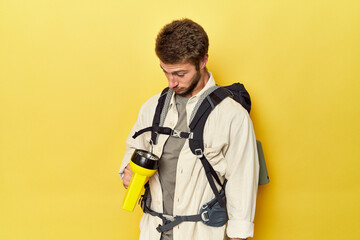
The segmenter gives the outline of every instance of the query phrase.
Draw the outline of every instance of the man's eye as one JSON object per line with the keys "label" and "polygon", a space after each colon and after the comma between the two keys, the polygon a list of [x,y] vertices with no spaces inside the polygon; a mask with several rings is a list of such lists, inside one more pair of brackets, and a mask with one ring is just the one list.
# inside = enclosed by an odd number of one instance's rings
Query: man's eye
{"label": "man's eye", "polygon": [[184,77],[185,74],[175,74],[179,77]]}

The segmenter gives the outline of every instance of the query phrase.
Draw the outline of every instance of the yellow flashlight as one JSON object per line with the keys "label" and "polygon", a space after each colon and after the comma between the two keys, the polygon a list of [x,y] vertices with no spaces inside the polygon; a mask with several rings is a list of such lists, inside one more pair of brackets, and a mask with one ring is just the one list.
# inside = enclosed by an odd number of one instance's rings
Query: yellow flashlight
{"label": "yellow flashlight", "polygon": [[155,155],[149,152],[142,150],[136,149],[131,157],[130,166],[133,173],[131,180],[126,192],[123,203],[123,209],[130,211],[133,211],[139,197],[142,189],[148,177],[152,176],[156,171],[159,165],[159,158]]}

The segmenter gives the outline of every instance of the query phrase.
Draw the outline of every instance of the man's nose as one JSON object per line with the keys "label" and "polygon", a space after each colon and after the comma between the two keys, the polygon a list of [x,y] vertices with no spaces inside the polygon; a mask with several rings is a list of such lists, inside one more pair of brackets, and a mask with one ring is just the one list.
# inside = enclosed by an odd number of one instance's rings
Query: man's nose
{"label": "man's nose", "polygon": [[173,88],[177,86],[178,84],[178,82],[177,82],[175,77],[171,75],[168,77],[168,82],[169,88]]}

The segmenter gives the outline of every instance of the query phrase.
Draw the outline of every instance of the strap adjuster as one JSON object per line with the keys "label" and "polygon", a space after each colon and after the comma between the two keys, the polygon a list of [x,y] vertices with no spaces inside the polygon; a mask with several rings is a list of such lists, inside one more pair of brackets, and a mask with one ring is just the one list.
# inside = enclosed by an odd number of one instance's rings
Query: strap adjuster
{"label": "strap adjuster", "polygon": [[188,139],[193,139],[193,137],[194,133],[192,132],[190,132],[189,135]]}
{"label": "strap adjuster", "polygon": [[198,158],[202,158],[203,157],[203,153],[202,149],[198,148],[199,149],[195,149],[195,154]]}

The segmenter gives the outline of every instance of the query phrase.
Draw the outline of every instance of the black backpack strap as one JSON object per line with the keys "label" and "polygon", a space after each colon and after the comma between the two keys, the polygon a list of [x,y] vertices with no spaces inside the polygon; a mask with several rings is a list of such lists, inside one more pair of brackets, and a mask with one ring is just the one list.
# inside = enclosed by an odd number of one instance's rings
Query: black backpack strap
{"label": "black backpack strap", "polygon": [[151,140],[152,144],[156,145],[157,143],[157,138],[158,134],[162,134],[169,135],[175,137],[181,138],[190,139],[194,136],[191,132],[184,132],[174,129],[167,127],[162,127],[163,124],[167,113],[173,91],[169,88],[165,88],[162,92],[158,100],[158,103],[156,107],[155,114],[154,114],[152,126],[144,128],[138,131],[132,136],[134,139],[140,135],[148,131],[151,131]]}
{"label": "black backpack strap", "polygon": [[[165,232],[173,228],[183,222],[196,222],[201,221],[205,224],[209,226],[219,227],[224,225],[228,219],[226,208],[220,207],[217,199],[215,198],[211,200],[205,204],[200,208],[199,214],[182,216],[174,216],[168,215],[151,210],[149,206],[151,205],[151,198],[149,182],[144,185],[145,189],[145,193],[141,196],[140,201],[143,212],[158,217],[163,220],[163,225],[160,225],[156,228],[158,232]],[[220,192],[220,196],[221,196],[224,202],[226,198],[225,195],[225,191],[223,188]],[[223,185],[225,189],[227,181],[225,180]]]}
{"label": "black backpack strap", "polygon": [[[174,129],[167,127],[151,126],[140,130],[137,132],[132,136],[134,139],[143,133],[149,131],[151,131],[156,134],[163,134],[168,135],[179,138],[191,139],[193,137],[193,133],[189,132],[184,132]],[[156,144],[156,142],[153,143]]]}
{"label": "black backpack strap", "polygon": [[134,133],[135,134],[131,137],[135,139],[136,138],[140,135],[148,131],[152,131],[153,129],[152,125],[151,127],[148,127],[140,130]]}
{"label": "black backpack strap", "polygon": [[189,139],[189,143],[191,151],[200,159],[205,170],[208,181],[221,207],[225,204],[218,191],[215,184],[214,179],[224,189],[224,184],[221,184],[220,180],[215,171],[209,162],[203,154],[204,150],[204,143],[203,139],[204,127],[208,117],[213,109],[224,99],[229,96],[239,103],[250,113],[251,107],[251,103],[250,96],[243,85],[244,84],[236,83],[229,86],[223,87],[218,87],[205,97],[200,106],[197,110],[195,115],[192,120],[189,126],[191,132],[193,132],[193,139]]}
{"label": "black backpack strap", "polygon": [[193,132],[193,139],[189,142],[191,151],[196,155],[201,155],[204,149],[203,142],[203,133],[205,124],[208,117],[211,112],[222,100],[231,95],[228,91],[220,87],[216,89],[207,96],[202,102],[191,122],[189,126],[191,132]]}
{"label": "black backpack strap", "polygon": [[[161,116],[164,111],[164,107],[168,94],[172,94],[172,91],[168,91],[171,90],[167,87],[162,91],[158,100],[158,103],[156,107],[154,116],[152,126],[142,129],[138,131],[132,136],[134,139],[145,132],[149,131],[153,132],[151,134],[151,140],[153,144],[157,144],[157,139],[158,133],[167,134],[171,134],[172,129],[160,127],[161,120]],[[166,111],[167,113],[167,108]]]}
{"label": "black backpack strap", "polygon": [[212,110],[224,99],[229,96],[231,96],[230,92],[221,87],[216,89],[207,96],[202,102],[189,126],[191,132],[193,132],[193,139],[189,139],[189,143],[191,151],[200,159],[205,171],[208,181],[215,196],[221,207],[225,207],[225,203],[219,193],[216,187],[214,180],[224,189],[224,185],[221,182],[215,171],[209,162],[203,154],[204,150],[204,146],[203,137],[204,127],[207,119]]}
{"label": "black backpack strap", "polygon": [[206,215],[204,214],[200,214],[184,216],[172,216],[161,213],[154,211],[147,205],[151,203],[150,190],[149,182],[148,182],[144,185],[145,189],[145,192],[141,197],[139,201],[141,205],[143,212],[158,217],[162,219],[164,224],[157,227],[157,231],[160,232],[164,232],[169,230],[181,223],[185,221],[190,221],[195,222],[205,220]]}
{"label": "black backpack strap", "polygon": [[156,108],[152,126],[153,128],[151,135],[151,139],[153,144],[157,144],[157,139],[158,133],[156,132],[160,129],[156,129],[159,127],[160,123],[160,117],[163,110],[167,94],[169,90],[169,89],[167,86],[162,92],[159,98],[158,103]]}
{"label": "black backpack strap", "polygon": [[215,196],[221,207],[225,207],[225,203],[217,189],[214,180],[215,179],[219,185],[223,188],[224,188],[224,185],[222,184],[215,171],[208,161],[203,155],[200,159],[205,171],[206,176],[212,190],[215,195]]}
{"label": "black backpack strap", "polygon": [[165,221],[164,225],[160,225],[156,228],[158,232],[165,232],[173,228],[179,224],[185,221],[197,222],[202,220],[202,216],[201,214],[197,214],[195,215],[181,216],[177,216],[173,217],[173,220],[169,220]]}

